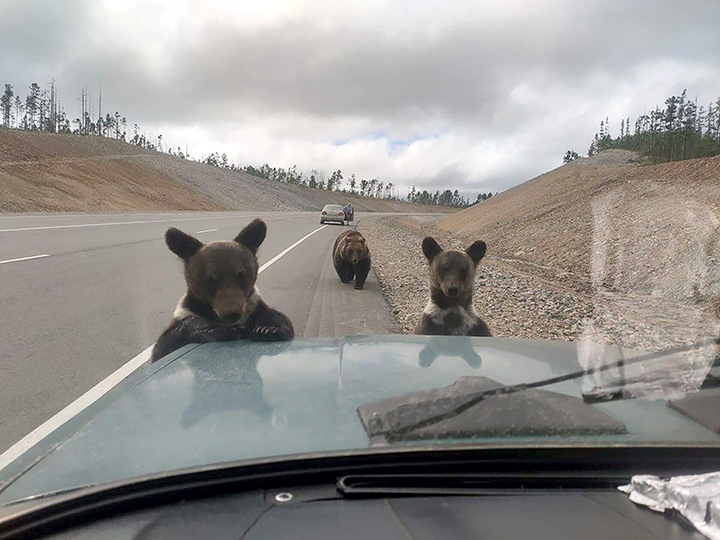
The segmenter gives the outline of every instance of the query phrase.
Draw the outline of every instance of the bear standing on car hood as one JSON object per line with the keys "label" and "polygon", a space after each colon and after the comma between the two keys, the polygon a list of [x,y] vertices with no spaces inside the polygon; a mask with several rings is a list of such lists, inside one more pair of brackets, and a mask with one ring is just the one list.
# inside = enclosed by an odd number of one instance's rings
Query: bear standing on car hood
{"label": "bear standing on car hood", "polygon": [[492,336],[488,326],[477,314],[472,299],[477,266],[485,254],[487,246],[484,241],[476,241],[464,251],[443,250],[432,237],[427,237],[423,240],[422,249],[429,263],[430,298],[423,312],[422,318],[415,330],[414,334],[430,335]]}
{"label": "bear standing on car hood", "polygon": [[257,250],[265,238],[267,230],[265,223],[259,219],[255,219],[239,233],[233,241],[213,242],[206,245],[199,240],[175,228],[168,229],[165,238],[169,249],[183,260],[187,290],[177,306],[170,325],[159,338],[153,350],[152,362],[189,343],[202,343],[247,338],[258,341],[280,341],[292,339],[294,335],[293,323],[283,314],[267,306],[261,298],[255,285],[258,273]]}

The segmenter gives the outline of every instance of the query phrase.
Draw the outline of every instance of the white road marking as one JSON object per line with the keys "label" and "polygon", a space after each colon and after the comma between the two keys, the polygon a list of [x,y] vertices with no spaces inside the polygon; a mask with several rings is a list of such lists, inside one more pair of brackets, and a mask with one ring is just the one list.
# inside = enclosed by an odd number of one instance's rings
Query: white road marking
{"label": "white road marking", "polygon": [[200,234],[205,233],[218,231],[220,229],[216,228],[212,228],[214,229],[209,229],[198,231],[194,234]]}
{"label": "white road marking", "polygon": [[[0,455],[0,471],[58,428],[88,407],[129,376],[149,360],[155,343],[153,343],[139,354],[45,422],[20,440]],[[281,252],[259,268],[258,273],[262,272],[299,244],[328,225],[323,225],[305,236]]]}
{"label": "white road marking", "polygon": [[84,218],[96,216],[115,216],[119,217],[140,216],[144,217],[153,216],[159,216],[182,215],[180,210],[177,212],[164,212],[160,213],[152,212],[113,212],[91,213],[69,213],[35,214],[5,214],[0,216],[0,220],[3,219],[51,219],[74,218]]}
{"label": "white road marking", "polygon": [[38,255],[32,256],[19,258],[0,261],[0,264],[4,264],[9,263],[24,261],[47,257],[51,256],[48,254],[40,254],[42,255]]}
{"label": "white road marking", "polygon": [[281,252],[273,258],[261,266],[258,271],[259,273],[266,269],[288,252],[305,240],[320,230],[328,226],[329,225],[323,225],[305,236]]}
{"label": "white road marking", "polygon": [[0,456],[0,470],[20,456],[45,437],[96,401],[146,362],[150,357],[154,343],[81,396],[12,446]]}
{"label": "white road marking", "polygon": [[58,225],[52,226],[24,227],[20,228],[0,229],[0,233],[42,230],[64,229],[77,228],[116,226],[142,224],[163,223],[185,221],[214,220],[225,219],[238,219],[245,216],[222,216],[218,217],[184,218],[157,220],[127,221],[115,222],[107,222],[83,224]]}

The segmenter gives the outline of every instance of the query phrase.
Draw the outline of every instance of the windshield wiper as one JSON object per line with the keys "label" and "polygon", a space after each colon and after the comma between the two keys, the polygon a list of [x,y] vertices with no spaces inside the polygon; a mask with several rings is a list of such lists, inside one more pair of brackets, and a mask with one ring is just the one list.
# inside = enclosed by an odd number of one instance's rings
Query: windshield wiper
{"label": "windshield wiper", "polygon": [[[720,344],[720,337],[685,345],[681,345],[627,359],[621,360],[597,367],[578,371],[559,376],[543,379],[533,382],[498,387],[476,393],[469,393],[467,401],[442,413],[428,417],[424,419],[395,427],[391,426],[383,430],[373,430],[372,436],[383,437],[389,442],[400,439],[405,435],[411,432],[434,425],[455,417],[463,413],[489,397],[504,395],[545,387],[599,373],[625,366],[656,360],[668,355],[688,352],[705,348]],[[716,356],[711,367],[720,366],[720,356]],[[628,399],[633,396],[619,396],[618,399]]]}

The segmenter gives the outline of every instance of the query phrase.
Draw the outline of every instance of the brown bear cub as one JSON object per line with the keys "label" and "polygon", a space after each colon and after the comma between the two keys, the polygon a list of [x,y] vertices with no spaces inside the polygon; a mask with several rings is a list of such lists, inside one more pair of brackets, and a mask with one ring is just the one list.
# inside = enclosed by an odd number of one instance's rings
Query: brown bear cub
{"label": "brown bear cub", "polygon": [[343,283],[347,283],[355,279],[355,283],[354,288],[359,290],[363,288],[371,266],[370,252],[365,240],[360,232],[353,230],[342,232],[336,239],[333,250],[333,258],[334,266],[338,275]]}
{"label": "brown bear cub", "polygon": [[187,291],[176,307],[170,326],[163,332],[154,347],[150,361],[154,361],[189,343],[203,343],[247,338],[257,341],[282,341],[292,339],[294,335],[293,323],[283,314],[267,306],[261,298],[255,285],[258,274],[257,250],[265,238],[267,230],[265,223],[259,219],[255,219],[239,233],[233,241],[212,242],[206,245],[199,240],[175,228],[168,229],[165,236],[166,243],[170,250],[183,260]]}
{"label": "brown bear cub", "polygon": [[476,313],[472,300],[476,268],[486,251],[486,243],[481,241],[474,242],[465,252],[450,250],[444,251],[432,237],[426,237],[422,244],[423,251],[429,262],[430,298],[419,324],[415,330],[414,334],[434,335],[492,336],[488,326]]}

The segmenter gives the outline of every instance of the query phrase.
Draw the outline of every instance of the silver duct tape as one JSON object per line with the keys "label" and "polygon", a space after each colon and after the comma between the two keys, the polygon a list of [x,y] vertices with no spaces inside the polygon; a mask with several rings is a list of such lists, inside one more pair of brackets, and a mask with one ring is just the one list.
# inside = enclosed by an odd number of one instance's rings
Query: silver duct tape
{"label": "silver duct tape", "polygon": [[668,479],[662,479],[658,477],[649,475],[637,475],[632,478],[630,484],[617,488],[628,494],[631,501],[659,512],[667,510],[675,510],[683,516],[700,532],[713,540],[720,540],[720,472],[712,472],[704,474],[672,477]]}

